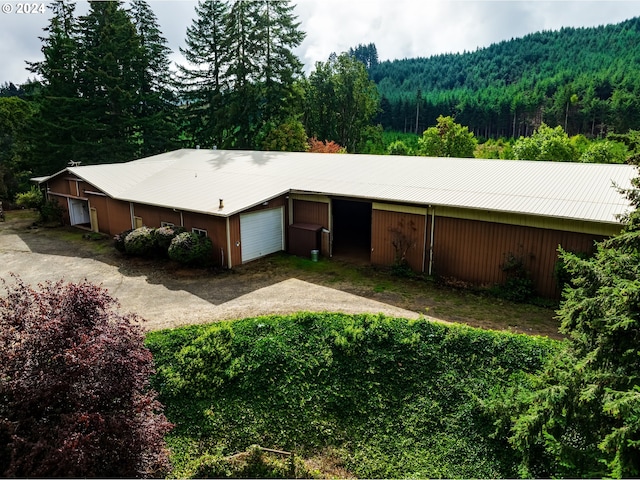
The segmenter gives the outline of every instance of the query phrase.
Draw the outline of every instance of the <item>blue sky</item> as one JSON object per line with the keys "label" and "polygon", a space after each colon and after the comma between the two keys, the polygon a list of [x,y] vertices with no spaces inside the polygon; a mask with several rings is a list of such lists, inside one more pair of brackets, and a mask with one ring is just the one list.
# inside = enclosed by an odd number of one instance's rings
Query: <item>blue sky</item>
{"label": "blue sky", "polygon": [[[331,52],[342,52],[361,43],[375,43],[381,60],[433,55],[443,53],[470,51],[541,30],[556,30],[564,26],[577,27],[615,23],[640,15],[640,1],[633,0],[621,1],[610,0],[590,1],[535,1],[494,0],[476,1],[453,0],[299,0],[293,2],[303,31],[307,33],[306,39],[296,52],[305,65],[306,72],[311,71],[317,61],[326,61]],[[39,36],[43,35],[42,28],[47,25],[51,13],[17,13],[20,2],[13,0],[0,0],[0,81],[24,82],[31,74],[25,69],[25,60],[34,61],[42,60]],[[177,48],[184,44],[185,32],[193,17],[196,0],[148,0],[174,53],[171,58],[173,62],[184,62]],[[79,1],[77,11],[81,13],[87,10],[86,1]],[[39,5],[46,2],[34,2]]]}

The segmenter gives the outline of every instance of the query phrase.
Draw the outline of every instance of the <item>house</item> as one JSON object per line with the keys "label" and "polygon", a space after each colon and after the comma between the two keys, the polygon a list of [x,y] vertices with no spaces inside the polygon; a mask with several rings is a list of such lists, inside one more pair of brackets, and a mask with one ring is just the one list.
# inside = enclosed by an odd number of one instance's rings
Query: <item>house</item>
{"label": "house", "polygon": [[349,256],[380,265],[390,265],[402,256],[413,270],[485,285],[504,282],[506,274],[501,267],[510,255],[523,260],[540,295],[553,297],[559,294],[553,273],[559,245],[570,251],[591,252],[595,241],[620,233],[621,225],[617,217],[630,209],[628,202],[615,186],[628,189],[637,173],[633,166],[619,165],[419,157],[184,149],[124,163],[71,167],[38,181],[45,187],[49,199],[57,200],[66,212],[66,222],[113,235],[140,226],[179,225],[210,238],[214,246],[214,262],[227,269],[281,250],[299,253],[315,247],[325,256]]}

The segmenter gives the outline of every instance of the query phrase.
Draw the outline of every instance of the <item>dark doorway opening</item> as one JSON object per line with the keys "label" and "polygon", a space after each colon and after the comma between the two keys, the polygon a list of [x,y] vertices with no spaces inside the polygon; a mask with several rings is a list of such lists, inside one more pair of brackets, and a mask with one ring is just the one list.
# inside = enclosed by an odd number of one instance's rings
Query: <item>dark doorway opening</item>
{"label": "dark doorway opening", "polygon": [[333,199],[332,204],[333,230],[333,246],[332,250],[333,256],[341,257],[369,262],[371,254],[371,238],[372,204],[368,202],[354,201],[349,200]]}

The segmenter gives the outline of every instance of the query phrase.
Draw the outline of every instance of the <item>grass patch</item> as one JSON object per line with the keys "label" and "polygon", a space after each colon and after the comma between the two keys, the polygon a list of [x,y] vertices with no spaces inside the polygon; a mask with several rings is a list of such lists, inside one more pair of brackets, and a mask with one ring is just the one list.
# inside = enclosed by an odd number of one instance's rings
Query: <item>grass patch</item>
{"label": "grass patch", "polygon": [[[540,301],[535,304],[519,303],[495,297],[487,292],[444,285],[431,278],[420,276],[405,277],[394,275],[391,268],[349,263],[339,260],[322,258],[317,262],[313,262],[309,259],[288,255],[283,253],[272,256],[265,260],[268,269],[274,272],[286,272],[301,279],[350,292],[369,298],[378,299],[381,294],[385,295],[382,300],[403,308],[444,320],[461,323],[476,327],[544,335],[559,339],[562,338],[558,332],[559,323],[555,318],[554,310],[558,305],[557,301],[550,300]],[[399,295],[386,295],[390,293]]]}
{"label": "grass patch", "polygon": [[[222,475],[220,470],[208,470],[201,465],[228,465],[228,459],[254,445],[293,452],[298,459],[316,459],[331,451],[331,465],[339,464],[344,474],[371,478],[426,477],[516,477],[515,460],[506,440],[492,438],[494,418],[485,406],[489,400],[520,381],[526,373],[538,371],[547,355],[562,344],[549,339],[437,324],[423,320],[412,321],[373,315],[303,314],[255,318],[149,333],[146,344],[154,354],[157,372],[153,380],[170,420],[178,425],[169,438],[176,477]],[[310,467],[300,471],[306,476],[334,476]]]}

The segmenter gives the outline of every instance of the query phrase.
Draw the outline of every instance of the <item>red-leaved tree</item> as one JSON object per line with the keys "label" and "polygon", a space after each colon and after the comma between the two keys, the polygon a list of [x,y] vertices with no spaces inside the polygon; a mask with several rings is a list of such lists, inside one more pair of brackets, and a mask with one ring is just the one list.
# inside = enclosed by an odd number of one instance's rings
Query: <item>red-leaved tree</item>
{"label": "red-leaved tree", "polygon": [[143,345],[144,335],[135,315],[123,315],[117,312],[117,302],[102,288],[85,281],[81,283],[48,282],[32,288],[16,277],[11,285],[3,281],[6,295],[0,295],[0,476],[76,477],[156,477],[166,472],[169,466],[164,436],[172,427],[162,412],[162,406],[149,386],[149,378],[153,371],[152,355]]}
{"label": "red-leaved tree", "polygon": [[311,153],[346,153],[346,148],[340,145],[333,141],[321,141],[314,137],[308,139],[308,147],[307,151]]}

